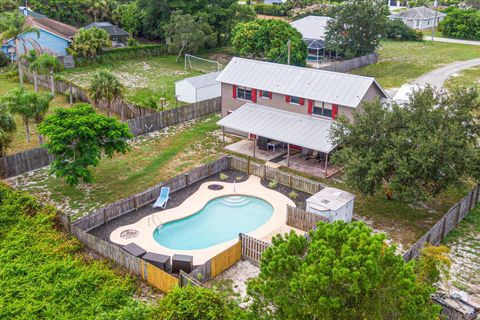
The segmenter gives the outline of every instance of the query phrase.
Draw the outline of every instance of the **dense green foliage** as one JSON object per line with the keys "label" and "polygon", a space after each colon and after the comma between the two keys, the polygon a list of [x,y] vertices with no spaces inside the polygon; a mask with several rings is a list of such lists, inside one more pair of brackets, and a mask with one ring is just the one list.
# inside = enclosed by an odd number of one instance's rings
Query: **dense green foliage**
{"label": "dense green foliage", "polygon": [[274,5],[262,3],[258,3],[253,6],[253,7],[256,13],[259,14],[267,15],[272,16],[287,16],[289,9],[290,8],[286,5]]}
{"label": "dense green foliage", "polygon": [[395,247],[386,246],[384,234],[373,234],[371,229],[361,222],[346,223],[336,222],[332,224],[320,223],[317,230],[309,232],[310,240],[293,232],[284,237],[278,236],[273,239],[273,245],[263,253],[260,268],[260,275],[248,282],[248,293],[253,299],[252,309],[257,319],[400,319],[438,319],[439,307],[430,302],[430,295],[434,290],[432,285],[417,281],[413,263],[405,263],[402,257],[395,254]]}
{"label": "dense green foliage", "polygon": [[97,55],[101,48],[110,47],[111,43],[109,34],[103,29],[94,27],[89,29],[80,29],[78,33],[74,36],[72,44],[72,48],[74,51],[74,53],[87,58],[91,58]]}
{"label": "dense green foliage", "polygon": [[480,133],[480,126],[477,115],[480,107],[477,90],[471,89],[458,89],[448,95],[437,92],[428,86],[427,88],[414,92],[407,103],[401,106],[396,105],[384,106],[379,100],[364,104],[363,112],[354,114],[354,121],[350,122],[343,117],[333,126],[332,135],[336,143],[343,147],[334,154],[334,161],[343,165],[346,182],[356,189],[370,195],[381,189],[399,199],[415,202],[438,194],[453,184],[468,176],[480,179],[480,150],[477,146]]}
{"label": "dense green foliage", "polygon": [[16,129],[16,124],[12,114],[6,104],[0,102],[0,157],[5,155],[7,149],[11,143],[13,139],[13,134]]}
{"label": "dense green foliage", "polygon": [[305,43],[302,39],[301,33],[285,21],[280,20],[258,19],[253,21],[237,24],[232,34],[232,44],[237,53],[244,56],[260,59],[264,59],[286,64],[288,59],[288,43],[290,40],[291,46],[291,55],[290,64],[304,66],[307,58],[307,47]]}
{"label": "dense green foliage", "polygon": [[443,35],[448,37],[455,38],[463,39],[480,40],[480,10],[476,9],[468,9],[468,10],[456,8],[448,8],[446,12],[447,14],[443,21],[440,22],[440,29]]}
{"label": "dense green foliage", "polygon": [[10,61],[9,57],[2,51],[0,51],[0,67],[3,67],[7,65]]}
{"label": "dense green foliage", "polygon": [[168,294],[165,298],[160,301],[158,305],[152,313],[154,319],[163,320],[201,320],[205,319],[214,320],[235,320],[240,319],[242,312],[234,302],[230,300],[221,293],[214,290],[196,286],[189,286],[182,288],[176,288]]}
{"label": "dense green foliage", "polygon": [[396,40],[411,41],[423,41],[423,34],[421,31],[417,31],[407,26],[403,21],[399,20],[389,20],[387,24],[387,28],[386,35],[388,39]]}
{"label": "dense green foliage", "polygon": [[87,0],[29,0],[28,3],[31,8],[36,11],[40,13],[44,14],[53,19],[72,25],[79,27],[84,26],[92,21],[92,20],[87,13]]}
{"label": "dense green foliage", "polygon": [[139,319],[144,318],[148,307],[133,299],[135,284],[131,279],[120,276],[104,262],[92,259],[83,252],[78,241],[68,237],[55,226],[56,209],[49,207],[41,207],[32,197],[0,184],[0,312],[0,319]]}
{"label": "dense green foliage", "polygon": [[349,59],[354,57],[358,57],[375,51],[387,29],[387,25],[389,10],[385,1],[381,0],[354,0],[337,7],[334,11],[334,19],[329,22],[327,26],[325,41],[327,48]]}
{"label": "dense green foliage", "polygon": [[129,150],[128,139],[133,137],[127,124],[122,123],[115,118],[97,114],[92,106],[85,104],[79,104],[69,109],[56,109],[54,114],[45,118],[39,127],[39,131],[49,139],[45,145],[50,154],[55,156],[50,169],[59,177],[65,178],[66,183],[72,186],[76,185],[82,181],[89,183],[93,182],[94,178],[90,168],[98,165],[100,160],[104,156],[111,158],[116,153],[124,153]]}
{"label": "dense green foliage", "polygon": [[109,64],[124,60],[137,59],[143,59],[152,57],[165,55],[167,53],[167,49],[166,45],[160,44],[162,45],[143,45],[135,47],[127,47],[110,49],[98,52],[99,54],[92,58],[88,58],[76,57],[75,62],[78,67],[94,64]]}
{"label": "dense green foliage", "polygon": [[[93,76],[90,83],[88,90],[89,95],[92,100],[97,103],[103,100],[107,102],[107,115],[110,116],[111,114],[111,108],[112,102],[117,101],[123,98],[125,93],[125,88],[113,73],[105,69],[99,69]],[[122,109],[122,121],[124,119],[123,108]]]}

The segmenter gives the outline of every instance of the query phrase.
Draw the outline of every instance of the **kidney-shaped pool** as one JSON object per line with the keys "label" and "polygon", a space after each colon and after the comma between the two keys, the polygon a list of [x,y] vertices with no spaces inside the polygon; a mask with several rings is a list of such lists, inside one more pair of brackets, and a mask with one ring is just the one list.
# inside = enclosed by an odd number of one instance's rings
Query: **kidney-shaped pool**
{"label": "kidney-shaped pool", "polygon": [[248,233],[254,231],[268,221],[273,214],[273,207],[267,202],[259,198],[248,196],[234,196],[230,195],[217,198],[208,202],[202,210],[186,218],[167,223],[155,229],[153,236],[156,242],[165,247],[178,250],[194,250],[207,248],[237,238],[239,233]]}

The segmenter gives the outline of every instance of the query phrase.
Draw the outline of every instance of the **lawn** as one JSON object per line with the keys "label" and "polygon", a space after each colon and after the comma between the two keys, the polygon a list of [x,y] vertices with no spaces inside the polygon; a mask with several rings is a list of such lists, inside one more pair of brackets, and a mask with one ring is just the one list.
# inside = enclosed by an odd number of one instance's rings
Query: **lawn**
{"label": "lawn", "polygon": [[222,145],[217,126],[218,116],[212,115],[196,121],[192,121],[151,134],[138,137],[131,141],[132,150],[126,154],[104,159],[93,170],[96,183],[74,187],[67,186],[62,180],[48,174],[47,168],[37,171],[33,174],[26,174],[13,180],[12,183],[20,188],[28,191],[32,194],[49,200],[76,218],[88,214],[93,210],[145,190],[152,186],[189,170],[201,164],[217,159],[221,153]]}
{"label": "lawn", "polygon": [[147,317],[150,306],[140,301],[137,296],[143,299],[153,295],[145,285],[145,294],[138,289],[136,281],[121,270],[112,266],[109,262],[83,250],[79,242],[75,239],[68,236],[56,227],[55,222],[56,209],[49,207],[41,208],[34,198],[0,184],[0,301],[0,319],[141,319]]}
{"label": "lawn", "polygon": [[445,87],[450,90],[462,86],[474,86],[480,89],[480,66],[465,70],[460,73],[453,76],[445,83]]}
{"label": "lawn", "polygon": [[353,71],[352,73],[360,75],[375,77],[380,84],[385,88],[397,88],[406,83],[415,79],[423,74],[453,62],[458,61],[468,60],[480,57],[480,47],[459,44],[445,43],[426,41],[422,42],[384,41],[379,49],[380,58],[377,64],[367,66]]}
{"label": "lawn", "polygon": [[184,65],[183,60],[176,62],[176,56],[166,56],[154,57],[142,60],[129,60],[121,61],[111,64],[95,65],[64,70],[59,76],[71,80],[78,85],[84,87],[88,87],[90,79],[94,72],[100,68],[104,68],[113,72],[126,87],[127,91],[126,99],[135,104],[150,107],[151,100],[160,106],[160,99],[165,98],[166,103],[165,108],[172,108],[177,105],[175,97],[175,81],[185,78],[201,74],[200,72],[189,70],[184,70]]}

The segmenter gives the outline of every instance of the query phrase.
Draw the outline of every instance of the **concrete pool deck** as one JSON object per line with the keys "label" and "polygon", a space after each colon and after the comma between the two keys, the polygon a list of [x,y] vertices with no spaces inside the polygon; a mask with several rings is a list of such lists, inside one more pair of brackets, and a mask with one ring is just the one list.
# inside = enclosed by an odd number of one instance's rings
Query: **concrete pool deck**
{"label": "concrete pool deck", "polygon": [[[237,183],[232,183],[217,181],[214,182],[210,181],[203,183],[196,192],[189,197],[180,205],[171,209],[160,210],[143,218],[137,222],[133,224],[123,226],[116,229],[110,234],[110,240],[119,245],[125,245],[133,242],[149,252],[163,254],[171,256],[174,254],[183,254],[193,256],[193,261],[194,265],[200,265],[231,246],[236,243],[238,239],[227,241],[208,248],[196,250],[178,250],[165,247],[156,242],[153,237],[154,231],[160,226],[166,223],[188,217],[198,212],[210,201],[219,197],[231,195],[240,195],[256,197],[267,201],[273,208],[273,213],[269,220],[261,226],[247,235],[260,239],[270,237],[277,230],[283,230],[286,222],[287,204],[291,206],[295,206],[293,201],[279,192],[265,187],[261,183],[260,178],[255,176],[251,176],[245,181]],[[223,190],[211,190],[207,187],[213,184],[223,185]],[[123,231],[132,230],[135,232],[129,232],[130,238],[121,237]]]}

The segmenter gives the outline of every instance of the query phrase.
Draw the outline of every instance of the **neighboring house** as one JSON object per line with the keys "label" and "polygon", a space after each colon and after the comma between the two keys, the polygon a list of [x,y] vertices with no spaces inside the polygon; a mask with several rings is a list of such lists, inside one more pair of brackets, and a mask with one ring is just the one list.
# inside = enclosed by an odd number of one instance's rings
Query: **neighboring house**
{"label": "neighboring house", "polygon": [[288,1],[286,0],[264,0],[265,5],[266,4],[273,5],[279,5],[284,4]]}
{"label": "neighboring house", "polygon": [[202,75],[188,78],[175,82],[175,95],[179,101],[189,103],[193,103],[209,99],[215,98],[221,96],[221,85],[216,79],[221,72],[213,72],[206,74]]}
{"label": "neighboring house", "polygon": [[426,30],[431,29],[439,25],[440,21],[442,21],[446,15],[445,13],[439,12],[426,7],[416,7],[397,13],[391,15],[388,17],[392,20],[402,20],[408,27],[419,30]]}
{"label": "neighboring house", "polygon": [[318,61],[327,55],[330,55],[330,52],[327,52],[325,45],[325,40],[326,28],[328,23],[332,18],[324,16],[308,16],[292,22],[291,21],[291,26],[298,30],[302,35],[303,40],[306,42],[308,49],[308,55],[307,59],[311,61]]}
{"label": "neighboring house", "polygon": [[112,23],[106,22],[94,22],[84,27],[85,29],[89,29],[95,27],[100,29],[104,29],[109,35],[112,42],[113,47],[122,47],[126,45],[127,41],[130,36],[130,34],[117,26],[110,24]]}
{"label": "neighboring house", "polygon": [[[67,55],[67,50],[72,42],[73,36],[77,33],[78,29],[74,27],[51,19],[41,14],[34,12],[29,9],[24,7],[19,7],[26,17],[24,22],[28,25],[37,28],[39,36],[34,32],[24,33],[19,37],[26,39],[32,39],[36,41],[43,51],[60,57]],[[10,56],[9,49],[14,47],[14,42],[12,38],[2,43],[2,51]],[[31,45],[27,45],[27,48],[19,48],[22,54],[29,50],[33,49]]]}
{"label": "neighboring house", "polygon": [[[330,129],[337,116],[343,115],[352,120],[354,111],[361,111],[363,102],[378,98],[385,99],[389,97],[374,78],[266,62],[239,58],[234,58],[218,76],[217,81],[221,82],[222,92],[222,119],[217,123],[228,131],[253,138],[260,149],[272,142],[286,144],[288,152],[292,149],[304,151],[313,150],[327,157],[336,147],[330,138]],[[325,161],[325,173],[327,162]]]}

